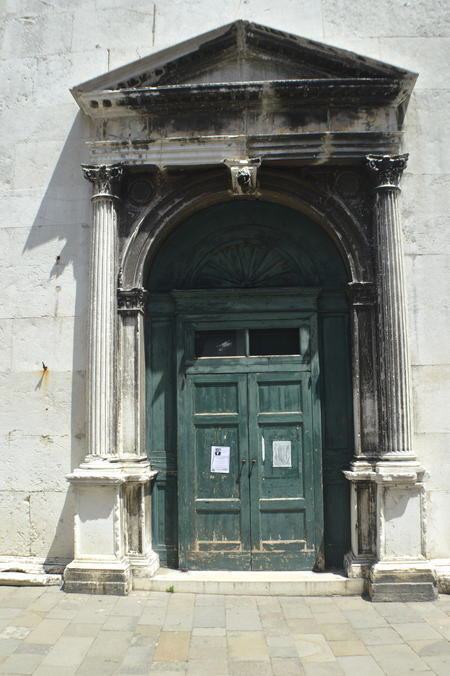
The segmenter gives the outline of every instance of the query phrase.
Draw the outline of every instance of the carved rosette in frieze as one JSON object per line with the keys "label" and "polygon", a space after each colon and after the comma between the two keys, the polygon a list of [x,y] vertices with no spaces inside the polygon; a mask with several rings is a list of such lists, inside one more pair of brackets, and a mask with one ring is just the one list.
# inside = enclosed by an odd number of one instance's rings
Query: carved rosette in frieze
{"label": "carved rosette in frieze", "polygon": [[337,173],[335,177],[334,185],[338,193],[345,198],[353,198],[357,196],[361,188],[361,177],[357,171],[345,170]]}
{"label": "carved rosette in frieze", "polygon": [[155,186],[149,178],[145,176],[136,176],[129,180],[126,191],[128,200],[134,207],[140,207],[148,205],[155,193]]}
{"label": "carved rosette in frieze", "polygon": [[391,189],[399,189],[399,184],[402,174],[406,167],[409,155],[405,154],[402,155],[368,155],[366,158],[366,163],[369,170],[372,174],[375,180],[375,187],[377,190],[382,188]]}
{"label": "carved rosette in frieze", "polygon": [[116,196],[118,186],[123,175],[123,167],[120,163],[113,165],[82,165],[83,174],[86,179],[93,183],[94,187],[94,198],[98,195],[112,196]]}
{"label": "carved rosette in frieze", "polygon": [[127,289],[119,288],[117,292],[118,312],[124,314],[130,314],[139,312],[143,313],[147,294],[147,291],[141,287],[134,287],[136,288]]}

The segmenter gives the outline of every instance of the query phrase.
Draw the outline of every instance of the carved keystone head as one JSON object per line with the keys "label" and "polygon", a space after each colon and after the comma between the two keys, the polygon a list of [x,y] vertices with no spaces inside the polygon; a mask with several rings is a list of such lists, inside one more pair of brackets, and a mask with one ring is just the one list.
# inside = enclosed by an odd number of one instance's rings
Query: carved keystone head
{"label": "carved keystone head", "polygon": [[240,169],[237,173],[237,181],[243,192],[247,192],[251,186],[251,175],[248,169]]}
{"label": "carved keystone head", "polygon": [[252,194],[256,192],[257,184],[257,170],[261,163],[261,158],[248,158],[250,159],[238,160],[224,160],[224,164],[229,168],[231,174],[232,186],[232,192],[237,195],[248,194]]}

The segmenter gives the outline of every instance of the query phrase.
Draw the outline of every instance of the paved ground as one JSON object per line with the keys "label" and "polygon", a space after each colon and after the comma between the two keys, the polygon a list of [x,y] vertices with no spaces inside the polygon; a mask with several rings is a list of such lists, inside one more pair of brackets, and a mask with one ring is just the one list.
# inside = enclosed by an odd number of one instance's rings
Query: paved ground
{"label": "paved ground", "polygon": [[347,674],[366,676],[389,674],[399,676],[413,672],[450,676],[450,596],[443,596],[435,603],[410,603],[374,604],[357,597],[318,598],[226,596],[138,592],[126,597],[67,595],[56,589],[0,587],[0,674],[35,674],[41,676],[128,674],[215,676],[273,676]]}

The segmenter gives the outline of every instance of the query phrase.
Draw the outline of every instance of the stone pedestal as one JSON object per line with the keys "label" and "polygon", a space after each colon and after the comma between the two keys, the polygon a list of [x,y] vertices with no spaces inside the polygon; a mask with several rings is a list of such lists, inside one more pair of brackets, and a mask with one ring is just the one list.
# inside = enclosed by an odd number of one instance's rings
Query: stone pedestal
{"label": "stone pedestal", "polygon": [[68,478],[76,492],[75,543],[75,559],[66,568],[64,578],[64,590],[71,592],[126,594],[132,589],[132,567],[136,566],[149,574],[153,574],[159,565],[158,559],[149,546],[149,512],[144,495],[155,473],[151,471],[148,461],[129,463],[122,461],[113,462],[100,458],[82,463]]}
{"label": "stone pedestal", "polygon": [[424,507],[423,468],[415,461],[394,461],[390,460],[371,463],[360,461],[353,463],[350,471],[344,473],[351,482],[352,549],[345,558],[345,567],[348,577],[365,577],[368,582],[368,591],[372,601],[397,601],[432,600],[436,598],[437,590],[434,570],[425,557],[424,528]]}
{"label": "stone pedestal", "polygon": [[[145,438],[143,421],[139,417],[142,406],[137,393],[143,393],[143,356],[131,365],[121,358],[121,347],[124,340],[133,340],[133,327],[141,322],[132,320],[131,327],[118,326],[117,297],[117,229],[118,221],[116,188],[122,174],[121,166],[83,167],[84,175],[94,183],[92,240],[90,278],[90,294],[87,433],[88,453],[85,460],[67,479],[71,482],[76,498],[76,511],[74,528],[75,558],[66,568],[64,578],[64,589],[69,592],[128,594],[132,585],[132,574],[153,574],[160,564],[151,547],[150,510],[150,484],[156,473],[152,472],[145,453]],[[128,380],[134,394],[132,403],[124,410],[122,401],[118,402],[117,378]]]}
{"label": "stone pedestal", "polygon": [[369,584],[369,593],[373,601],[415,601],[434,600],[437,594],[437,590],[434,572],[430,563],[426,561],[425,556],[423,525],[423,480],[424,470],[417,462],[411,461],[388,462],[377,462],[374,478],[376,489],[376,514],[378,526],[376,542],[377,554],[377,562],[370,571]]}

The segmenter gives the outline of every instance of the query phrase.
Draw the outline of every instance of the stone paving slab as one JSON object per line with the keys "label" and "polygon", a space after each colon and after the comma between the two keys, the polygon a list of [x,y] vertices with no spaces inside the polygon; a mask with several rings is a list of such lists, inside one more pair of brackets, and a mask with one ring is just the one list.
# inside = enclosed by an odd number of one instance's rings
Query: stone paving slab
{"label": "stone paving slab", "polygon": [[402,675],[414,673],[450,676],[450,597],[442,596],[433,603],[372,603],[360,597],[317,597],[205,595],[188,593],[134,592],[128,597],[67,595],[55,588],[8,588],[0,586],[0,674],[31,674],[35,676],[92,676],[146,674],[153,676],[329,676],[350,674],[356,676]]}

